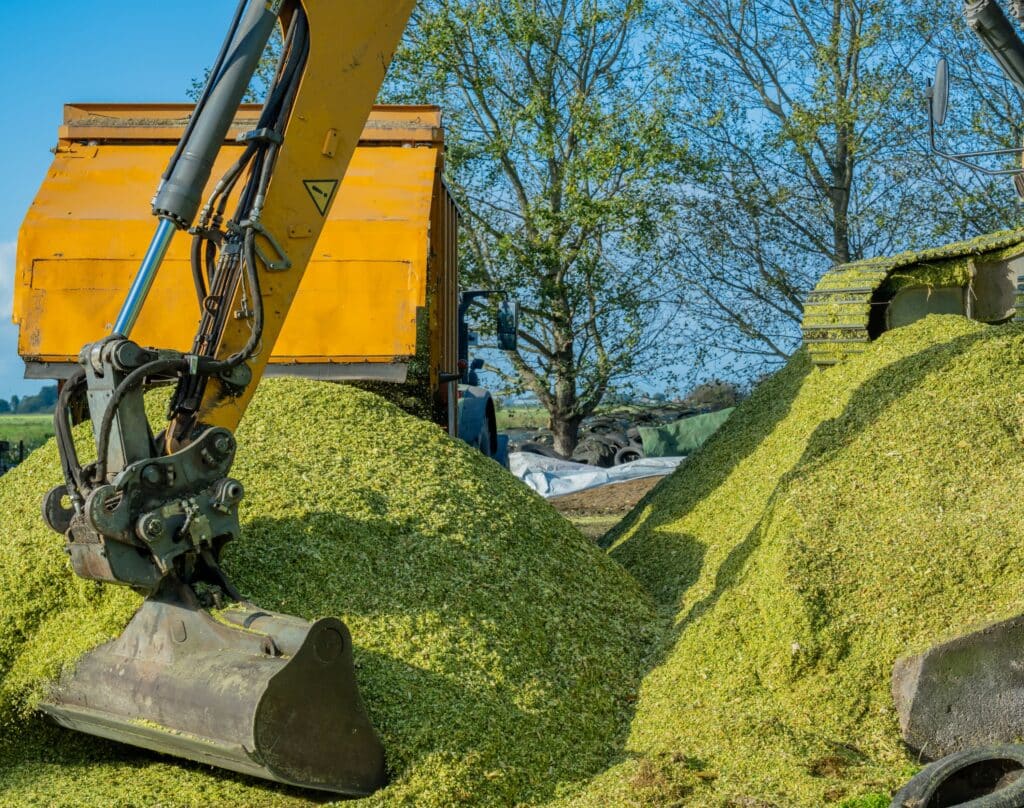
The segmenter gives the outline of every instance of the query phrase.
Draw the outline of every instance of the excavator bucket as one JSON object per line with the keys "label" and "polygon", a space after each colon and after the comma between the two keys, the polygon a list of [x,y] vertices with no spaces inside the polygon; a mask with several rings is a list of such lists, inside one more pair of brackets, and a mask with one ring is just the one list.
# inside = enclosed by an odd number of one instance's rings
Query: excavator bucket
{"label": "excavator bucket", "polygon": [[[228,542],[242,538],[238,511],[245,489],[229,476],[236,448],[234,432],[266,368],[378,91],[414,7],[414,0],[242,0],[205,87],[187,121],[149,207],[158,223],[144,252],[145,223],[115,228],[129,251],[80,246],[97,260],[95,270],[119,257],[137,269],[106,336],[85,346],[61,389],[54,422],[64,482],[44,497],[43,516],[63,536],[74,573],[87,580],[128,587],[147,596],[121,636],[83,656],[62,675],[40,707],[64,727],[298,787],[362,797],[380,788],[385,780],[384,752],[361,703],[353,666],[352,642],[344,623],[330,617],[311,624],[295,617],[262,611],[241,599],[221,570],[220,554]],[[168,257],[178,231],[193,235],[187,265],[196,296],[185,319],[199,326],[188,346],[146,347],[131,340],[159,274],[180,286],[180,268]],[[116,217],[128,176],[144,172],[137,158],[124,163],[98,183],[100,171],[76,188],[65,185],[61,210],[73,210],[76,196],[88,199],[92,217]],[[279,23],[282,53],[264,107],[248,120],[239,106]],[[166,428],[155,436],[146,414],[145,389],[166,383],[176,384]],[[95,438],[96,462],[81,465],[70,424],[88,411]],[[172,298],[147,308],[159,321],[173,318]],[[77,239],[75,228],[64,222],[65,238]],[[95,200],[102,197],[107,212],[96,214]],[[230,139],[236,152],[221,154]]]}
{"label": "excavator bucket", "polygon": [[40,709],[67,728],[288,785],[354,796],[367,796],[385,784],[384,752],[358,696],[349,631],[340,620],[329,618],[312,623],[239,604],[217,612],[202,608],[184,586],[171,593],[148,597],[120,637],[86,654],[51,690]]}
{"label": "excavator bucket", "polygon": [[804,303],[803,340],[813,361],[819,366],[832,366],[866,349],[867,345],[889,330],[910,324],[930,314],[953,314],[992,324],[1008,321],[1024,315],[1024,229],[996,233],[934,249],[842,265],[826,273]]}

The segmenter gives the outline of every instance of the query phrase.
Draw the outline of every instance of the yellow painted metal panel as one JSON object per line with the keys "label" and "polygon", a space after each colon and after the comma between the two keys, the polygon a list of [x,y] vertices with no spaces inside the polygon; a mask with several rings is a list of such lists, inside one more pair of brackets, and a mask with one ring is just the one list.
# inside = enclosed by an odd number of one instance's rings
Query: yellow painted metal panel
{"label": "yellow painted metal panel", "polygon": [[[381,361],[412,355],[415,351],[417,279],[410,262],[320,261],[310,264],[276,348],[275,356],[299,360],[322,356],[333,357],[333,361]],[[338,301],[343,301],[343,316],[339,317]],[[343,346],[347,354],[339,356],[339,346]]]}
{"label": "yellow painted metal panel", "polygon": [[[84,142],[97,141],[158,141],[177,142],[194,108],[192,104],[112,104],[65,104],[63,125],[58,129],[61,140]],[[377,142],[391,142],[444,143],[440,109],[432,105],[376,105],[365,126],[360,141],[364,143]],[[261,111],[259,105],[242,105],[228,134],[226,143],[234,143],[238,136],[252,130],[257,126]]]}
{"label": "yellow painted metal panel", "polygon": [[[379,362],[399,361],[416,353],[416,309],[426,304],[430,253],[431,206],[439,187],[440,149],[435,145],[408,146],[363,146],[356,151],[295,300],[272,361]],[[155,182],[170,156],[172,145],[121,142],[59,152],[21,230],[14,318],[21,326],[18,352],[29,361],[72,362],[86,342],[108,333],[153,230],[148,208]],[[188,350],[199,318],[188,263],[189,238],[178,235],[133,335],[143,344]],[[237,156],[236,148],[227,148],[217,168],[222,171]]]}
{"label": "yellow painted metal panel", "polygon": [[[19,348],[23,356],[43,361],[70,361],[84,345],[83,334],[103,333],[117,317],[123,294],[138,268],[136,262],[126,260],[59,259],[35,261],[32,270],[32,284],[24,303]],[[190,348],[193,333],[199,320],[199,308],[193,289],[189,262],[178,259],[166,261],[154,287],[153,298],[160,305],[147,305],[140,318],[139,331],[145,334],[152,345],[186,351]]]}

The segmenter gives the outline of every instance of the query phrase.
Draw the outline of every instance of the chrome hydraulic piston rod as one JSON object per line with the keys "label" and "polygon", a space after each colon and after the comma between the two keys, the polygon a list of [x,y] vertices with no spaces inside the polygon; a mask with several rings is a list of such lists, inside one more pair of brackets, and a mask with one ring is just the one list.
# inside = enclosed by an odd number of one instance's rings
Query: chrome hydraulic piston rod
{"label": "chrome hydraulic piston rod", "polygon": [[113,328],[113,334],[128,338],[135,325],[154,282],[159,268],[166,255],[176,231],[175,225],[169,218],[161,218],[148,250],[134,279]]}
{"label": "chrome hydraulic piston rod", "polygon": [[181,144],[173,156],[153,202],[153,213],[161,220],[113,328],[113,333],[128,338],[133,330],[177,229],[185,230],[191,226],[197,214],[216,159],[275,27],[282,1],[249,0],[247,7],[240,9]]}

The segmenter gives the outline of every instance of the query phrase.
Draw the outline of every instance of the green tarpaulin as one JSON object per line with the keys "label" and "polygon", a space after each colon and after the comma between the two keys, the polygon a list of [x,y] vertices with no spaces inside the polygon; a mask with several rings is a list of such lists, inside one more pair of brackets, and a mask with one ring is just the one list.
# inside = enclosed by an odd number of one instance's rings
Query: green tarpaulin
{"label": "green tarpaulin", "polygon": [[717,412],[689,417],[665,426],[639,428],[646,457],[676,457],[690,454],[703,445],[729,418],[735,408],[728,408]]}

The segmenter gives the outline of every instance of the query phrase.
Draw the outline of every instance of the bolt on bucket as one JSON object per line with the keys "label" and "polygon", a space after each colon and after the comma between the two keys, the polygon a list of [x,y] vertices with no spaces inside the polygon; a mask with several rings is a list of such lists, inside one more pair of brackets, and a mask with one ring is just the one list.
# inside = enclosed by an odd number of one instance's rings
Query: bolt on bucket
{"label": "bolt on bucket", "polygon": [[237,604],[221,612],[203,609],[186,585],[147,599],[120,636],[85,655],[56,683],[40,709],[67,728],[288,785],[364,797],[385,785],[384,751],[361,702],[355,676],[350,634],[342,621],[330,617],[311,623],[295,617],[261,611],[249,604]]}

